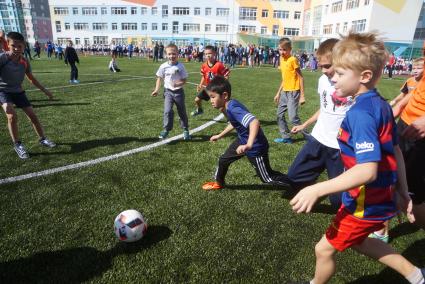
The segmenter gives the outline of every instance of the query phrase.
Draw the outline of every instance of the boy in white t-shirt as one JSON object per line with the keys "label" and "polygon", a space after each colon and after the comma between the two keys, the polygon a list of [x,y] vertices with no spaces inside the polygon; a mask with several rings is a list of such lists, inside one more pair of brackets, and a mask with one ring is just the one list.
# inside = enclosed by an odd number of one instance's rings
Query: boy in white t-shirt
{"label": "boy in white t-shirt", "polygon": [[[337,140],[337,136],[339,128],[352,102],[351,98],[340,98],[335,95],[335,89],[331,81],[334,71],[332,64],[332,49],[339,40],[331,38],[325,41],[320,45],[316,53],[323,75],[319,78],[318,91],[320,98],[320,109],[311,117],[301,125],[294,126],[291,131],[293,133],[301,132],[312,123],[316,122],[311,134],[311,136],[307,137],[307,142],[298,154],[289,169],[288,174],[292,186],[296,191],[314,183],[321,173],[326,169],[328,174],[329,179],[333,178],[343,173],[344,169],[340,156],[340,152]],[[333,207],[339,208],[341,201],[341,193],[328,196]]]}
{"label": "boy in white t-shirt", "polygon": [[188,75],[183,64],[177,61],[178,59],[178,50],[177,46],[173,44],[169,44],[165,49],[168,61],[162,64],[159,68],[156,74],[157,77],[155,89],[151,95],[153,96],[157,96],[161,85],[161,80],[164,80],[164,107],[163,130],[158,137],[161,139],[165,139],[173,127],[173,122],[174,116],[173,105],[176,104],[178,113],[180,118],[180,124],[183,129],[183,134],[184,140],[190,140],[188,120],[185,104],[185,96],[183,86],[186,82]]}

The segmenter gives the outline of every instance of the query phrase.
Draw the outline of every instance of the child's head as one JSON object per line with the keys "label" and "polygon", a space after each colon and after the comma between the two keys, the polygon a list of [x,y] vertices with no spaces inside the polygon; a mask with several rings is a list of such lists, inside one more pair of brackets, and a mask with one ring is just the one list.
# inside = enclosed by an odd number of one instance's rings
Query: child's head
{"label": "child's head", "polygon": [[417,58],[413,60],[412,65],[412,76],[416,77],[415,78],[415,80],[419,81],[422,77],[424,69],[424,59],[422,56],[421,58]]}
{"label": "child's head", "polygon": [[284,37],[279,40],[279,47],[278,49],[281,56],[285,57],[289,57],[291,53],[292,47],[292,46],[291,42],[289,38]]}
{"label": "child's head", "polygon": [[21,34],[17,32],[9,32],[7,35],[7,39],[8,45],[10,49],[13,53],[15,55],[22,55],[23,52],[25,47],[25,40],[22,34]]}
{"label": "child's head", "polygon": [[332,51],[334,47],[339,40],[335,38],[331,38],[322,42],[316,52],[317,60],[318,58],[318,65],[321,69],[323,74],[330,78],[334,75],[334,69],[332,63]]}
{"label": "child's head", "polygon": [[73,46],[73,44],[72,40],[68,40],[68,46],[71,47]]}
{"label": "child's head", "polygon": [[210,97],[212,106],[217,109],[221,109],[225,106],[226,102],[230,100],[231,94],[231,86],[228,80],[226,79],[222,76],[218,75],[218,76],[214,77],[206,87],[206,91],[209,96]]}
{"label": "child's head", "polygon": [[210,45],[209,45],[204,48],[204,56],[206,57],[207,61],[212,62],[214,62],[216,59],[216,53],[214,47]]}
{"label": "child's head", "polygon": [[176,63],[177,61],[178,49],[176,45],[171,43],[170,42],[165,48],[166,55],[169,62],[170,63]]}
{"label": "child's head", "polygon": [[333,49],[332,57],[335,74],[332,79],[334,81],[337,95],[342,97],[351,96],[361,93],[374,88],[380,77],[388,56],[387,51],[382,40],[378,39],[376,34],[372,33],[350,33],[338,42]]}

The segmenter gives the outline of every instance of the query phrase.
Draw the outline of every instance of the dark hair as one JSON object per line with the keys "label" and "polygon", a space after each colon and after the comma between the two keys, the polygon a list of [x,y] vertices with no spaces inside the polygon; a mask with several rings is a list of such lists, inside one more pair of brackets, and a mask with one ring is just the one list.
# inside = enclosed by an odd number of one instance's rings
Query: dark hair
{"label": "dark hair", "polygon": [[209,45],[208,45],[203,49],[206,50],[210,50],[214,52],[215,54],[216,51],[214,47],[215,46]]}
{"label": "dark hair", "polygon": [[219,76],[214,77],[207,86],[206,89],[208,91],[216,93],[220,95],[222,95],[225,91],[228,95],[228,98],[230,98],[231,94],[231,86],[228,80],[226,79],[222,76],[218,75]]}
{"label": "dark hair", "polygon": [[22,34],[21,34],[17,32],[10,32],[6,35],[7,39],[9,39],[19,41],[25,42],[25,40]]}

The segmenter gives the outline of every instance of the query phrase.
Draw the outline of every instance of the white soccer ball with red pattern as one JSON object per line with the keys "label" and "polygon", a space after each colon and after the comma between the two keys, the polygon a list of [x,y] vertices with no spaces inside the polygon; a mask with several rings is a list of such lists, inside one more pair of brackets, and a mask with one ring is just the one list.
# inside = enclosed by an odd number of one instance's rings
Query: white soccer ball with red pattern
{"label": "white soccer ball with red pattern", "polygon": [[117,237],[120,241],[127,242],[134,242],[139,240],[146,234],[147,230],[147,224],[144,219],[141,213],[135,210],[127,210],[122,212],[115,218],[114,225],[114,231]]}

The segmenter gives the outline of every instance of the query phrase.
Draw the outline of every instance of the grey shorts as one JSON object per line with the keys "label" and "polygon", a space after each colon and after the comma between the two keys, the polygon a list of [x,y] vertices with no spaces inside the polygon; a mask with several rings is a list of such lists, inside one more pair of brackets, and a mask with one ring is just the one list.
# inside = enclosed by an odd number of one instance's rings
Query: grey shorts
{"label": "grey shorts", "polygon": [[10,93],[0,92],[0,104],[2,105],[6,103],[10,103],[14,104],[17,108],[24,108],[32,106],[28,99],[25,92],[17,93]]}

